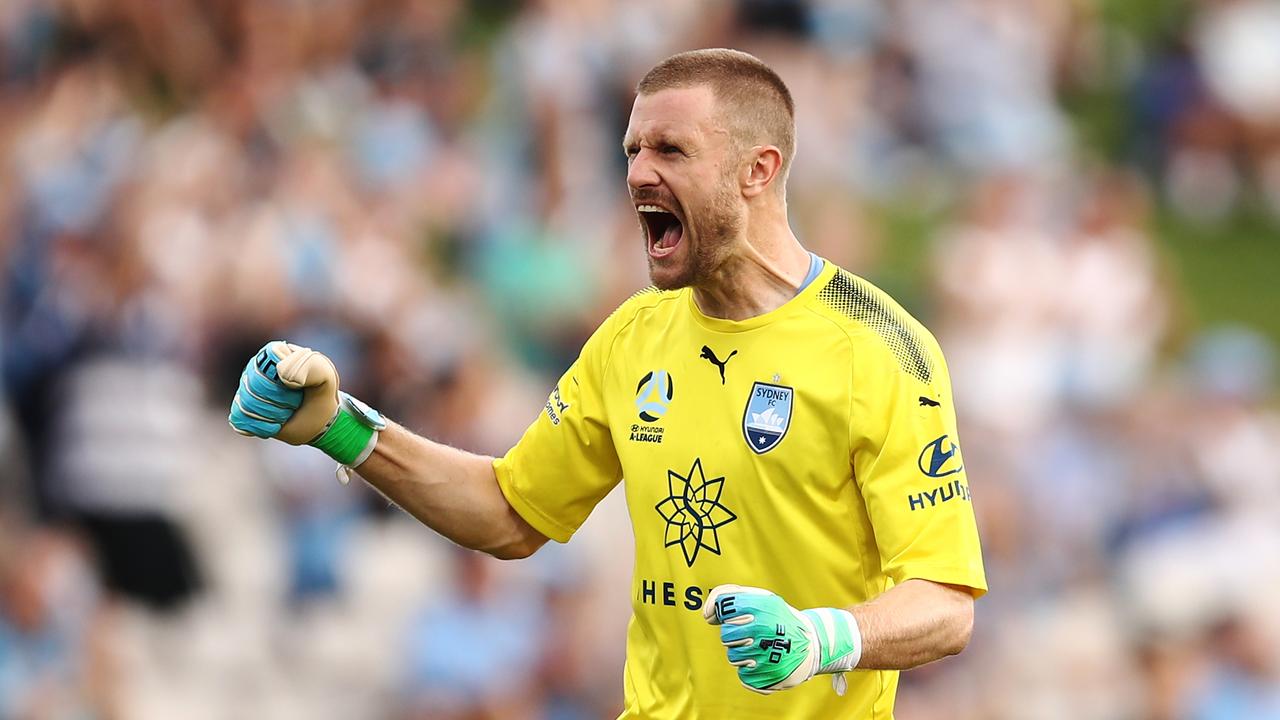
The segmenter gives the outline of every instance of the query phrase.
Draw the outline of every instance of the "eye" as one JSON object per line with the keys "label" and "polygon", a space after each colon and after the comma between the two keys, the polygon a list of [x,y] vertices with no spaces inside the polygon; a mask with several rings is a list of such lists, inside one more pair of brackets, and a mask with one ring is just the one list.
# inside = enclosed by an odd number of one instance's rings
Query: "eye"
{"label": "eye", "polygon": [[624,147],[624,153],[628,160],[632,159],[638,154],[639,150],[639,145],[628,145]]}
{"label": "eye", "polygon": [[666,155],[683,154],[683,151],[678,147],[674,145],[669,144],[661,146],[660,151],[662,154]]}

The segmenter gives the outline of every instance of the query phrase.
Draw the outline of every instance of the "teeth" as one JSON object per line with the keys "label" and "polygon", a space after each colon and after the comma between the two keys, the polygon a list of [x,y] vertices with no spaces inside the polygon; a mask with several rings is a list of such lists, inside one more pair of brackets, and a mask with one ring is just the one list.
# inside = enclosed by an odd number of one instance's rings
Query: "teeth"
{"label": "teeth", "polygon": [[665,209],[655,205],[639,205],[636,209],[640,212],[672,214]]}

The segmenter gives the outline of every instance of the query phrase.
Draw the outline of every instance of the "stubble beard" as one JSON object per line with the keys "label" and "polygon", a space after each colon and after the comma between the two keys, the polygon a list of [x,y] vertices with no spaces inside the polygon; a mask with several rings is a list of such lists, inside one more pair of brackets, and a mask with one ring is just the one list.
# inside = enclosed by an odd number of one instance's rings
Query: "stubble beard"
{"label": "stubble beard", "polygon": [[[696,286],[714,276],[729,256],[735,239],[739,236],[744,222],[735,211],[732,189],[723,183],[704,209],[696,213],[690,213],[686,218],[685,238],[681,242],[690,244],[684,249],[684,259],[680,268],[674,275],[660,270],[659,265],[668,264],[648,256],[648,267],[651,282],[660,290],[673,290],[691,286]],[[697,232],[689,232],[695,225]]]}

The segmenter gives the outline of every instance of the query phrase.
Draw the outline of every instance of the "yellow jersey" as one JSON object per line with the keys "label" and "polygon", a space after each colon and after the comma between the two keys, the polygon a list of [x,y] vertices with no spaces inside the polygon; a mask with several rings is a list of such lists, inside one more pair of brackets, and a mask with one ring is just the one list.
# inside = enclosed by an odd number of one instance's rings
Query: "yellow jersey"
{"label": "yellow jersey", "polygon": [[768,588],[797,608],[846,607],[866,601],[911,577],[969,587],[979,596],[987,588],[946,368],[935,339],[881,290],[827,262],[815,280],[780,308],[744,321],[732,321],[704,316],[688,288],[666,292],[648,288],[629,299],[600,326],[553,390],[538,419],[494,469],[504,495],[522,517],[551,539],[565,543],[603,497],[623,478],[636,545],[622,720],[890,719],[899,674],[888,671],[849,672],[847,694],[838,697],[824,678],[767,697],[742,688],[714,629],[698,612],[710,588],[726,583]]}

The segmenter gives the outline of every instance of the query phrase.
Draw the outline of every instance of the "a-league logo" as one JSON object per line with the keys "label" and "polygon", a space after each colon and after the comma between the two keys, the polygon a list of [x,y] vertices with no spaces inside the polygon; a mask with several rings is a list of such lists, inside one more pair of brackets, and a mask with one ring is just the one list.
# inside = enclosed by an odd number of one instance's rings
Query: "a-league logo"
{"label": "a-league logo", "polygon": [[674,397],[674,385],[672,375],[664,370],[655,370],[647,373],[642,377],[637,386],[636,405],[640,419],[648,423],[656,422],[667,410]]}

